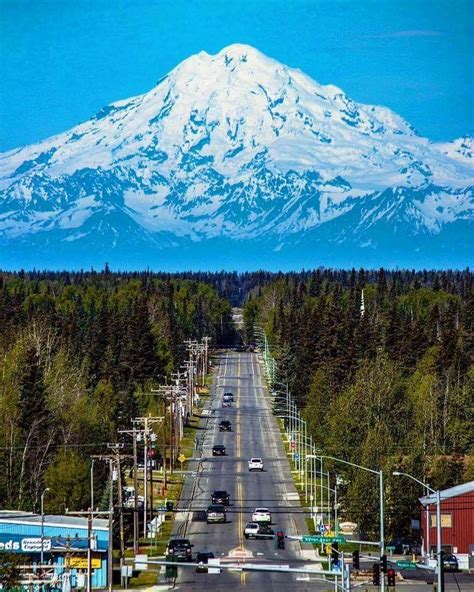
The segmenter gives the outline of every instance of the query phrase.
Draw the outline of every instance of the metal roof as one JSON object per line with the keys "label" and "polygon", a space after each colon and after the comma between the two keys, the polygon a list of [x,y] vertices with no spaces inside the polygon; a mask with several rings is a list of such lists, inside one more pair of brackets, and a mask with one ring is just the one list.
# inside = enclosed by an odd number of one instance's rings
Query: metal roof
{"label": "metal roof", "polygon": [[[474,492],[474,480],[454,487],[452,487],[441,491],[440,494],[441,501],[445,499],[449,499],[455,497]],[[431,505],[436,503],[436,494],[430,494],[430,495],[419,498],[419,500],[423,506]]]}
{"label": "metal roof", "polygon": [[[44,526],[52,526],[87,529],[87,517],[68,515],[50,515],[44,514]],[[9,510],[0,510],[0,523],[30,524],[41,525],[41,515],[28,512]],[[108,519],[93,518],[93,530],[108,530]]]}

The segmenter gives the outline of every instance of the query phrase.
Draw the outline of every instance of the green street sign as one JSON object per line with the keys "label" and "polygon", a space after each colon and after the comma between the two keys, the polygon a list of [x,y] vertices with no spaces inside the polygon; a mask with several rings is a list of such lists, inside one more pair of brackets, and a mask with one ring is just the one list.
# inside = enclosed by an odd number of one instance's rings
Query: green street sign
{"label": "green street sign", "polygon": [[397,561],[395,565],[399,568],[405,569],[403,568],[416,568],[416,563],[409,561]]}
{"label": "green street sign", "polygon": [[328,536],[328,537],[313,535],[306,535],[301,538],[303,543],[321,544],[342,543],[346,543],[346,538],[342,536]]}

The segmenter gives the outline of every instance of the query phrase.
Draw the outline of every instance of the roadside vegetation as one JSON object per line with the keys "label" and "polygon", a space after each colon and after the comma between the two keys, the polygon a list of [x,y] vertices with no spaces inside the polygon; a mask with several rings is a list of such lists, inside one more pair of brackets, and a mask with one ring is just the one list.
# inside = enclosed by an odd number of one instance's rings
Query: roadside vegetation
{"label": "roadside vegetation", "polygon": [[[309,431],[320,450],[327,454],[370,467],[383,469],[386,475],[387,529],[389,535],[410,533],[411,519],[420,517],[416,499],[425,493],[414,482],[391,476],[395,468],[415,475],[436,488],[444,488],[474,479],[474,366],[474,300],[473,275],[469,272],[412,272],[318,271],[312,273],[292,274],[257,287],[248,295],[244,310],[246,342],[255,341],[255,326],[261,326],[269,337],[271,350],[278,363],[278,380],[288,384],[308,423]],[[342,479],[340,519],[355,521],[366,535],[376,535],[378,517],[378,491],[369,474],[327,464]]]}

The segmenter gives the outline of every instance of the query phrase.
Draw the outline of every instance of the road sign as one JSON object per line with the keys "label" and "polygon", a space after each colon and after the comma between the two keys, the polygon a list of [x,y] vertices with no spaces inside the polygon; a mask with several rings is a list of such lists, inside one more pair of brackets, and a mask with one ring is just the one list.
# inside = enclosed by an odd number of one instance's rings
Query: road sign
{"label": "road sign", "polygon": [[295,461],[298,461],[300,457],[298,452],[295,452],[293,456]]}
{"label": "road sign", "polygon": [[296,442],[291,442],[291,447],[293,450],[296,449],[296,445],[297,446]]}
{"label": "road sign", "polygon": [[346,538],[342,536],[326,536],[310,535],[306,535],[302,537],[302,543],[313,543],[317,544],[321,543],[323,544],[338,543],[346,543]]}
{"label": "road sign", "polygon": [[397,561],[396,564],[397,567],[403,569],[412,568],[416,568],[416,563],[410,561],[406,561],[400,560],[402,561]]}
{"label": "road sign", "polygon": [[182,463],[186,460],[186,459],[185,455],[181,453],[178,457],[179,462]]}

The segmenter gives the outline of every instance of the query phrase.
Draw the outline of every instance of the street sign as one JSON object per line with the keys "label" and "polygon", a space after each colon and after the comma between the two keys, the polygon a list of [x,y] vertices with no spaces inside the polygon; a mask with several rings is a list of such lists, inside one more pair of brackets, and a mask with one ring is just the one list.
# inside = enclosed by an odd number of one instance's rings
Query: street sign
{"label": "street sign", "polygon": [[317,544],[344,543],[346,542],[346,538],[342,536],[326,536],[310,535],[306,535],[302,537],[302,543],[312,543]]}
{"label": "street sign", "polygon": [[185,455],[181,453],[178,457],[179,462],[182,463],[186,460],[186,456]]}
{"label": "street sign", "polygon": [[405,561],[401,560],[396,562],[396,566],[399,568],[403,569],[412,568],[416,568],[416,563],[409,561]]}
{"label": "street sign", "polygon": [[299,458],[299,454],[300,453],[296,452],[294,454],[294,460],[297,461],[298,461],[300,457]]}
{"label": "street sign", "polygon": [[293,450],[296,449],[297,444],[295,444],[297,443],[292,441],[291,443],[291,447]]}

